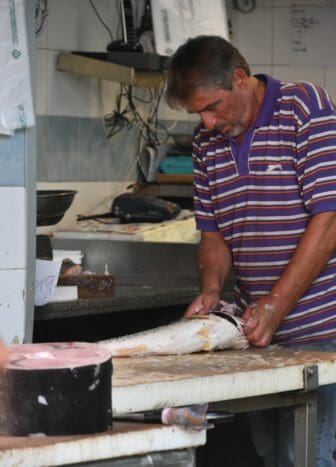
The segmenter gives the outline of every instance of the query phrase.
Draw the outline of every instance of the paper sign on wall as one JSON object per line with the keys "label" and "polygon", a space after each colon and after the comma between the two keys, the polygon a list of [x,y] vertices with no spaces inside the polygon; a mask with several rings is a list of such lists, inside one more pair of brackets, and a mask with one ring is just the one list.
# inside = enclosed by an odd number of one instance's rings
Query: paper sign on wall
{"label": "paper sign on wall", "polygon": [[228,39],[228,29],[225,2],[222,0],[211,0],[211,7],[209,7],[209,2],[202,0],[152,0],[151,5],[156,53],[163,55],[172,55],[177,48],[188,39],[200,35],[218,35]]}
{"label": "paper sign on wall", "polygon": [[16,129],[29,127],[35,125],[30,77],[29,59],[28,52],[25,22],[25,4],[23,0],[0,0],[0,81],[1,85],[0,90],[0,134],[10,135]]}
{"label": "paper sign on wall", "polygon": [[289,10],[290,38],[290,43],[292,63],[310,66],[320,65],[325,66],[333,66],[335,62],[335,30],[336,6],[323,7],[305,6],[294,6]]}

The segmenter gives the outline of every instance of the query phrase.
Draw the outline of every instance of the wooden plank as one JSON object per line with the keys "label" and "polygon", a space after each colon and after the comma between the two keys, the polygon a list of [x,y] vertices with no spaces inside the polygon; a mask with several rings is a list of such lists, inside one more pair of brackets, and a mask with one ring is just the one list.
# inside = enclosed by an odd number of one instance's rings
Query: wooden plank
{"label": "wooden plank", "polygon": [[336,353],[269,349],[250,349],[243,351],[225,351],[191,355],[130,358],[113,358],[114,373],[112,379],[113,392],[112,403],[114,413],[126,413],[172,406],[180,406],[197,403],[231,400],[302,389],[304,388],[303,375],[304,367],[310,365],[318,365],[320,386],[336,382]]}
{"label": "wooden plank", "polygon": [[123,423],[115,423],[113,429],[107,432],[89,435],[46,437],[0,437],[0,465],[10,467],[21,465],[27,467],[53,466],[91,461],[137,455],[164,450],[181,449],[205,444],[206,438],[205,430],[199,432],[175,426],[164,426],[157,424]]}
{"label": "wooden plank", "polygon": [[164,74],[160,72],[136,70],[133,68],[120,65],[114,63],[69,53],[60,53],[57,59],[56,68],[60,70],[88,76],[122,83],[134,86],[151,87],[158,87],[164,79]]}
{"label": "wooden plank", "polygon": [[193,187],[191,183],[176,183],[170,182],[172,183],[152,183],[145,186],[140,190],[143,192],[154,196],[165,197],[192,198],[193,194]]}
{"label": "wooden plank", "polygon": [[158,183],[185,184],[192,184],[193,182],[193,174],[169,174],[159,173],[156,180]]}

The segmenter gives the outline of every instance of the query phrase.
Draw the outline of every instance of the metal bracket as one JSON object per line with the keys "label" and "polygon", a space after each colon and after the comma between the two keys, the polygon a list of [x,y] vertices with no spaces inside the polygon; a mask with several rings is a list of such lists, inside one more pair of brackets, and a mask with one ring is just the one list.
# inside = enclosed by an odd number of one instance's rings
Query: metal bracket
{"label": "metal bracket", "polygon": [[318,366],[316,365],[311,365],[313,366],[308,366],[303,369],[304,389],[305,392],[317,390],[319,386],[318,370]]}

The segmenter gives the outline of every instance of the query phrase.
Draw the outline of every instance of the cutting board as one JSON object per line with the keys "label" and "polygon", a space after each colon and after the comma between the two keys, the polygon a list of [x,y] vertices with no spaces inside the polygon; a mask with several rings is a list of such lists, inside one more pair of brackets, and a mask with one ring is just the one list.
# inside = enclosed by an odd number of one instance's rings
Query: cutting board
{"label": "cutting board", "polygon": [[246,350],[228,350],[179,356],[170,356],[127,358],[114,358],[113,395],[113,410],[115,414],[149,410],[172,406],[181,406],[190,404],[229,400],[277,393],[300,389],[304,389],[303,370],[305,366],[318,365],[320,386],[336,382],[336,353],[330,352],[321,352],[299,351],[279,349],[250,349]]}

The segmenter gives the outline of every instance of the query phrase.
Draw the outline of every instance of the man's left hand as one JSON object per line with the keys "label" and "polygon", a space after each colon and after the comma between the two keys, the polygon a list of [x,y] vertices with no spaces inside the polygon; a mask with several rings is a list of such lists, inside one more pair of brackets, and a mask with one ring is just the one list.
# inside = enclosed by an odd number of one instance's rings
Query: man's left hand
{"label": "man's left hand", "polygon": [[260,298],[255,304],[249,305],[243,314],[242,319],[244,322],[244,332],[250,344],[259,347],[266,347],[271,342],[273,334],[281,323],[281,318],[279,318],[276,301],[272,295],[267,295]]}

